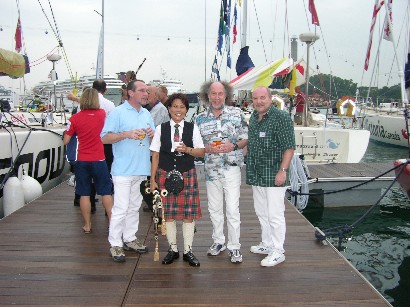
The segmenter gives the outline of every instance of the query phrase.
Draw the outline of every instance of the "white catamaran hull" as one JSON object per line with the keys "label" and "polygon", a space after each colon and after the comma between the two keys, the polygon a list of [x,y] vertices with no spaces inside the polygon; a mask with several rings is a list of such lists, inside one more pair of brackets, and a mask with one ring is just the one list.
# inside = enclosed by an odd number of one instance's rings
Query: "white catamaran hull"
{"label": "white catamaran hull", "polygon": [[303,154],[307,163],[327,163],[331,162],[338,163],[358,163],[363,157],[367,149],[370,133],[366,130],[344,129],[339,128],[307,127],[296,126],[295,131],[296,153]]}
{"label": "white catamaran hull", "polygon": [[408,140],[407,136],[406,125],[404,115],[389,115],[385,113],[367,113],[363,120],[363,128],[370,131],[370,138],[371,140],[391,145],[401,146],[404,147],[408,147]]}
{"label": "white catamaran hull", "polygon": [[[23,167],[27,175],[37,180],[41,185],[44,193],[62,182],[69,170],[69,166],[65,159],[65,147],[62,141],[62,135],[65,128],[61,126],[57,128],[52,127],[46,128],[37,127],[30,131],[30,128],[4,128],[0,130],[0,142],[1,146],[0,155],[0,183],[2,183],[6,174],[8,173],[13,162],[18,173],[18,177],[21,179]],[[0,218],[4,217],[3,198],[3,189],[0,189]],[[20,156],[18,154],[21,149]]]}

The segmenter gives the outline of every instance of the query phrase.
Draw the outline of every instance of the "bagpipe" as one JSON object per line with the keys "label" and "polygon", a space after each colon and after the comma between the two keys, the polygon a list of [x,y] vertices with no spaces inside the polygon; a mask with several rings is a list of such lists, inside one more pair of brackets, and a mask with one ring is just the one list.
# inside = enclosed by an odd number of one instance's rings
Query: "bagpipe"
{"label": "bagpipe", "polygon": [[[166,197],[168,194],[167,190],[164,189],[160,192],[157,190],[152,191],[152,204],[154,227],[154,238],[156,242],[155,244],[154,261],[159,261],[159,252],[158,241],[159,237],[158,232],[159,224],[161,227],[161,231],[162,235],[166,235],[166,228],[163,208],[162,197]],[[149,181],[146,182],[145,193],[150,194],[151,192],[149,185]],[[160,222],[161,217],[161,224]]]}

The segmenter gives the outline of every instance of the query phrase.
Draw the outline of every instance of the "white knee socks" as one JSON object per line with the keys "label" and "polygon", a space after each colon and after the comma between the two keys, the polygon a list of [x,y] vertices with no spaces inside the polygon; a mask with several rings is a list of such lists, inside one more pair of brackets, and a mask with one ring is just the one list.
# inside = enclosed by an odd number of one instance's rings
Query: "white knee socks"
{"label": "white knee socks", "polygon": [[182,228],[183,228],[184,246],[184,254],[185,254],[192,250],[192,246],[194,234],[195,226],[195,221],[191,222],[193,223],[183,223]]}
{"label": "white knee socks", "polygon": [[176,221],[174,220],[171,222],[166,222],[166,227],[167,231],[166,234],[169,245],[173,252],[178,252],[176,234]]}

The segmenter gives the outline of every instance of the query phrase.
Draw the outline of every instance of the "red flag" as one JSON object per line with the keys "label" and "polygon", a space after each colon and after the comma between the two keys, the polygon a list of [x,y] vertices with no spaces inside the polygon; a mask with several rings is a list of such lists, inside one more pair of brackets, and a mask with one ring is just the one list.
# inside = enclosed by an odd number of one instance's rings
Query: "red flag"
{"label": "red flag", "polygon": [[375,0],[374,8],[373,13],[371,26],[370,33],[369,41],[367,50],[366,55],[365,63],[364,68],[367,72],[368,69],[370,56],[370,53],[372,45],[372,37],[376,21],[376,18],[379,11],[384,3],[384,1],[382,1],[379,5],[379,0]]}
{"label": "red flag", "polygon": [[310,13],[311,11],[312,17],[312,24],[317,25],[315,26],[320,26],[318,17],[315,6],[314,1],[315,0],[309,0],[309,8],[308,6]]}
{"label": "red flag", "polygon": [[21,24],[20,19],[19,17],[18,21],[15,34],[15,43],[16,41],[15,50],[18,52],[20,52],[22,47],[21,28]]}
{"label": "red flag", "polygon": [[392,1],[394,0],[390,0],[386,2],[386,10],[388,10],[388,15],[390,20],[390,24],[387,16],[385,18],[384,25],[383,38],[389,41],[393,41],[391,33],[390,25],[393,22],[392,17]]}

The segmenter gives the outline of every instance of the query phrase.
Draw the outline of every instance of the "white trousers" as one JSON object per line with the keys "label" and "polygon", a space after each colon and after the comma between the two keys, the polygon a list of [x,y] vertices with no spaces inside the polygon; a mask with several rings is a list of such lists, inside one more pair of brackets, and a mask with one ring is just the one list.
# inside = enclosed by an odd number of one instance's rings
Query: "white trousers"
{"label": "white trousers", "polygon": [[286,191],[286,187],[268,187],[252,186],[255,211],[261,226],[261,234],[262,242],[266,247],[270,247],[280,253],[284,253],[284,245],[286,230],[286,223],[284,214],[285,210],[285,206],[284,199]]}
{"label": "white trousers", "polygon": [[114,190],[114,203],[110,223],[108,240],[111,246],[117,246],[122,247],[124,242],[130,242],[135,240],[139,225],[139,211],[143,198],[140,192],[140,185],[142,181],[146,179],[146,176],[113,176]]}
{"label": "white trousers", "polygon": [[213,232],[212,237],[215,243],[225,244],[224,225],[224,215],[223,204],[225,198],[228,235],[228,241],[227,246],[229,250],[240,249],[241,245],[239,241],[240,237],[240,219],[239,204],[241,180],[241,174],[240,167],[236,166],[231,166],[225,172],[225,178],[218,180],[206,181],[207,194],[208,200],[208,209],[210,214],[210,218],[213,226]]}

